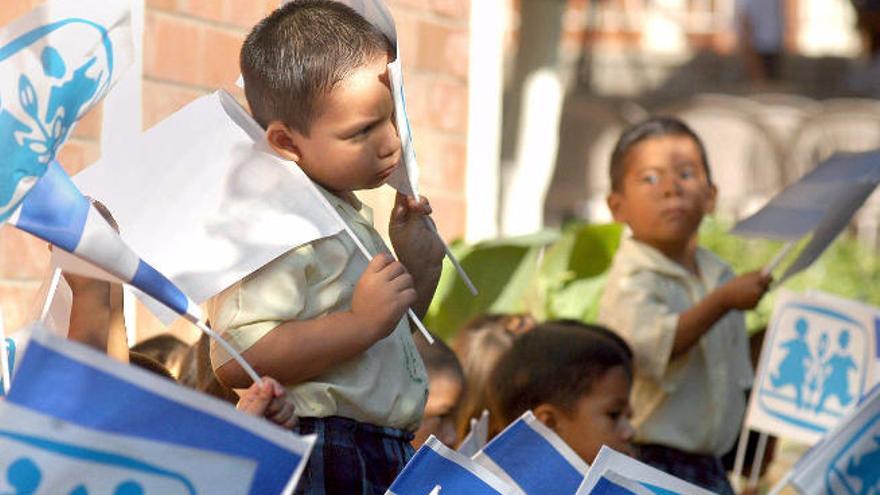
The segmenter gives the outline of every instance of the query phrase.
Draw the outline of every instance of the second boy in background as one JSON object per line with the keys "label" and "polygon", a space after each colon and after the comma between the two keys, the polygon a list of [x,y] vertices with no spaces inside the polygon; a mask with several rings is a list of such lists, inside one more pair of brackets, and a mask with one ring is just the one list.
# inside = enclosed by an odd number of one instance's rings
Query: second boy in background
{"label": "second boy in background", "polygon": [[[426,201],[398,195],[390,220],[389,235],[400,262],[394,261],[371,222],[369,211],[355,198],[353,191],[379,187],[401,163],[401,144],[394,121],[394,106],[386,68],[395,50],[384,35],[349,7],[332,0],[298,0],[285,5],[255,26],[242,47],[241,64],[246,96],[256,121],[264,128],[269,146],[309,176],[369,250],[378,254],[368,263],[345,232],[294,248],[213,298],[209,312],[212,323],[261,374],[273,376],[289,389],[300,419],[295,431],[319,436],[296,493],[319,494],[383,494],[414,452],[409,442],[422,417],[427,391],[427,376],[404,313],[410,307],[421,316],[427,309],[439,278],[444,247],[436,234],[428,229],[424,217],[432,212]],[[218,377],[230,386],[246,387],[248,380],[239,365],[218,347],[212,347],[212,360]]]}
{"label": "second boy in background", "polygon": [[607,201],[615,220],[627,224],[632,236],[623,240],[613,262],[600,306],[599,321],[622,335],[634,350],[636,371],[631,400],[640,459],[655,467],[717,493],[733,494],[719,457],[732,448],[739,434],[745,408],[745,391],[751,386],[753,378],[742,310],[754,308],[768,288],[771,278],[756,271],[736,277],[727,265],[696,242],[701,219],[714,210],[717,191],[712,180],[703,144],[694,132],[682,122],[671,118],[654,118],[625,130],[612,153],[610,172],[612,190]]}

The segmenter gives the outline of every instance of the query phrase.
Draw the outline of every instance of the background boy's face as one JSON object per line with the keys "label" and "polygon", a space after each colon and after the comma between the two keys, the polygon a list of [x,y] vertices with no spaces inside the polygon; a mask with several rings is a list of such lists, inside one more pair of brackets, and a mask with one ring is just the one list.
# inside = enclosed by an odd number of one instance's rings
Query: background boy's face
{"label": "background boy's face", "polygon": [[626,370],[621,366],[612,367],[594,383],[589,393],[578,400],[571,411],[554,414],[554,423],[551,427],[585,462],[592,464],[602,445],[606,445],[615,450],[630,455],[634,454],[631,442],[634,435],[634,430],[629,421],[632,412],[629,403],[631,379]]}
{"label": "background boy's face", "polygon": [[[387,74],[387,57],[383,55],[372,62],[357,69],[335,86],[319,105],[320,113],[312,122],[308,137],[277,122],[272,122],[267,130],[270,144],[284,156],[295,161],[310,178],[332,192],[341,193],[378,187],[384,183],[400,162],[401,146],[394,120],[394,106]],[[276,147],[271,133],[279,131],[280,125],[289,139],[288,146]]]}
{"label": "background boy's face", "polygon": [[664,246],[673,243],[689,242],[697,231],[703,216],[714,209],[716,190],[709,182],[698,145],[689,136],[677,135],[667,135],[645,139],[633,147],[625,158],[626,169],[620,190],[610,193],[608,204],[616,221],[626,223],[631,229],[636,239],[654,246]]}

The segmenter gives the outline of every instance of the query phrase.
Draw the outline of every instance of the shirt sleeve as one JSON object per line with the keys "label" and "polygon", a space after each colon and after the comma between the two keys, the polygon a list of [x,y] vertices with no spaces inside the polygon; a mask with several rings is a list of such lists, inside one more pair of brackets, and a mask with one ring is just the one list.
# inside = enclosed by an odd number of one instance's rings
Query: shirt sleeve
{"label": "shirt sleeve", "polygon": [[[214,297],[208,305],[208,313],[213,329],[223,336],[237,352],[244,352],[272,330],[285,321],[299,319],[305,307],[308,291],[307,274],[314,258],[312,245],[308,244],[289,251]],[[212,341],[211,346],[211,361],[215,370],[232,358],[223,348]]]}
{"label": "shirt sleeve", "polygon": [[618,278],[614,283],[610,283],[603,298],[600,309],[600,321],[625,339],[631,347],[634,354],[637,372],[652,379],[669,391],[675,388],[675,384],[667,375],[679,317],[661,297],[663,280],[649,272],[640,272]]}

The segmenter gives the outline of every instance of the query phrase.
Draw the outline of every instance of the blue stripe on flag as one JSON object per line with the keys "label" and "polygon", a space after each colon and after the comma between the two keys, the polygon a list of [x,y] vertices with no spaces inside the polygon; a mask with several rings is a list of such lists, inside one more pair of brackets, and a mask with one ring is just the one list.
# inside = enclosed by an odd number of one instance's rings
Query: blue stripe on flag
{"label": "blue stripe on flag", "polygon": [[427,446],[423,446],[410,461],[388,490],[397,495],[428,495],[437,485],[441,485],[441,494],[500,495],[497,491],[473,473],[456,463],[446,458]]}
{"label": "blue stripe on flag", "polygon": [[146,262],[140,260],[135,274],[131,281],[131,285],[136,287],[148,294],[155,299],[161,302],[179,314],[186,314],[188,309],[188,299],[172,282]]}
{"label": "blue stripe on flag", "polygon": [[[276,445],[227,421],[150,391],[98,369],[70,358],[32,339],[18,370],[7,401],[88,428],[213,451],[256,460],[258,464],[250,494],[257,495],[282,492],[291,475],[289,467],[298,463],[302,457],[282,449]],[[166,417],[168,421],[156,421]]]}
{"label": "blue stripe on flag", "polygon": [[70,252],[74,252],[80,241],[90,206],[88,201],[80,192],[57,162],[53,161],[49,166],[47,172],[38,180],[22,203],[21,211],[16,226]]}
{"label": "blue stripe on flag", "polygon": [[635,495],[634,492],[624,487],[613,482],[603,475],[589,494],[592,495]]}
{"label": "blue stripe on flag", "polygon": [[520,419],[507,428],[503,433],[495,438],[484,448],[483,453],[502,469],[528,494],[571,494],[576,492],[584,476],[567,461],[549,442]]}

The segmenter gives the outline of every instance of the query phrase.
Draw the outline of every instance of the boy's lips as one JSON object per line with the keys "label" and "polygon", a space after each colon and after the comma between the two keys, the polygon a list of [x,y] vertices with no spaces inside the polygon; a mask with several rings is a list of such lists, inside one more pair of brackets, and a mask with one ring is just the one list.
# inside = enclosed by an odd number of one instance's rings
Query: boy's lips
{"label": "boy's lips", "polygon": [[383,180],[388,178],[397,168],[401,162],[398,160],[391,165],[385,168],[379,172],[378,177]]}

